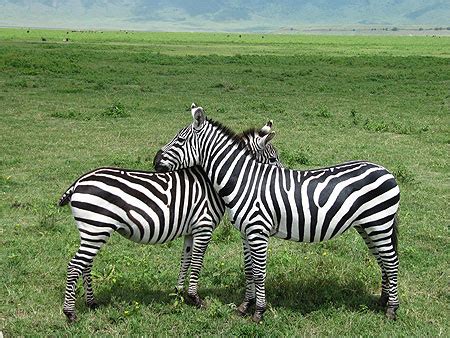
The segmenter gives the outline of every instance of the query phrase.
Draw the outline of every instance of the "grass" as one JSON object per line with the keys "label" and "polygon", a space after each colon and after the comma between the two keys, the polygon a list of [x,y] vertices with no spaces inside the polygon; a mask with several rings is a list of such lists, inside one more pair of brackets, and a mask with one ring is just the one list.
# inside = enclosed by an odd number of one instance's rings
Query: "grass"
{"label": "grass", "polygon": [[[134,334],[175,335],[393,335],[398,336],[449,335],[448,268],[449,129],[450,43],[449,38],[415,37],[330,37],[214,34],[38,31],[0,29],[0,135],[0,238],[1,250],[0,329],[6,336],[29,335],[127,335]],[[78,323],[67,325],[62,310],[67,263],[78,247],[78,235],[68,208],[55,207],[60,195],[80,174],[99,166],[110,165],[151,170],[154,153],[192,119],[186,110],[193,100],[204,107],[209,116],[238,131],[274,119],[277,134],[274,141],[286,166],[302,169],[330,165],[347,160],[363,159],[382,164],[396,174],[402,191],[399,246],[401,263],[399,280],[401,303],[397,322],[388,322],[375,302],[380,289],[379,269],[354,230],[332,241],[314,245],[271,239],[267,283],[269,309],[261,326],[232,313],[244,294],[243,261],[239,236],[226,219],[216,232],[205,259],[199,290],[210,306],[204,310],[197,310],[171,294],[177,279],[181,240],[159,246],[139,246],[115,234],[101,251],[94,264],[94,290],[102,307],[92,312],[84,306],[81,287],[78,291]]]}

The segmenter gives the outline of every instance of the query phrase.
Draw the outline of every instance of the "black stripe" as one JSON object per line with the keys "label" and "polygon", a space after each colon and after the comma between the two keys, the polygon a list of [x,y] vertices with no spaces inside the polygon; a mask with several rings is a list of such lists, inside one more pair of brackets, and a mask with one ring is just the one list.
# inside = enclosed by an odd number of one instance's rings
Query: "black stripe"
{"label": "black stripe", "polygon": [[88,235],[93,236],[105,236],[109,237],[110,235],[110,233],[106,232],[92,232],[85,229],[79,228],[78,229],[79,231]]}
{"label": "black stripe", "polygon": [[110,228],[114,230],[114,231],[117,230],[117,226],[113,224],[109,223],[106,223],[89,219],[77,217],[74,217],[75,220],[78,221],[86,223],[92,225],[96,227],[105,228]]}
{"label": "black stripe", "polygon": [[71,203],[72,207],[85,210],[90,211],[94,213],[103,215],[113,219],[120,223],[125,224],[127,223],[118,215],[114,213],[107,209],[100,206],[85,202],[77,201],[72,201]]}
{"label": "black stripe", "polygon": [[[303,210],[301,191],[301,185],[297,183],[294,183],[294,189],[295,187],[294,195],[295,201],[296,211],[298,215],[299,233],[299,240],[300,242],[304,241],[304,236],[305,216]],[[295,182],[302,182],[303,178],[302,172],[298,171],[294,171],[294,178]]]}

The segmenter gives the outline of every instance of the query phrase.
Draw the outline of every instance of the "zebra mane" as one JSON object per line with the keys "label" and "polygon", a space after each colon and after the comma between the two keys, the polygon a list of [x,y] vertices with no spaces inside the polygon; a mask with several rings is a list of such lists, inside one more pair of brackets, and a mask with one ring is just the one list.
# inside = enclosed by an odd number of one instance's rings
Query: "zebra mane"
{"label": "zebra mane", "polygon": [[245,149],[250,156],[255,157],[246,145],[244,141],[243,136],[247,135],[255,131],[257,129],[255,128],[249,129],[239,134],[236,133],[229,128],[225,126],[219,122],[206,118],[207,121],[212,125],[218,128],[219,132],[220,131],[226,135],[234,141],[234,143],[238,145],[239,149]]}
{"label": "zebra mane", "polygon": [[259,131],[261,131],[257,128],[250,128],[237,135],[238,137],[243,138],[247,136],[252,136],[256,134],[260,135],[259,134]]}

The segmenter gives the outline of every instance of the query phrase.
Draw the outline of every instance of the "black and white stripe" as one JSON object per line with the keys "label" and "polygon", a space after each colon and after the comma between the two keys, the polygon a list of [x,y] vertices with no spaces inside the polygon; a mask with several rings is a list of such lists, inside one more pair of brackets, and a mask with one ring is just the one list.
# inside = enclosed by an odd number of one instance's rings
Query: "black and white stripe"
{"label": "black and white stripe", "polygon": [[254,159],[236,138],[235,134],[218,123],[207,119],[201,108],[193,108],[194,123],[180,131],[178,135],[161,150],[157,164],[173,170],[185,167],[187,163],[201,166],[218,194],[224,201],[229,212],[231,221],[240,231],[244,240],[246,287],[245,299],[238,309],[241,313],[246,313],[251,303],[256,302],[256,310],[253,316],[254,321],[260,321],[266,308],[265,289],[266,266],[268,242],[270,236],[305,242],[317,242],[331,239],[353,226],[357,229],[378,261],[382,272],[382,288],[381,303],[387,306],[387,317],[394,318],[399,304],[397,288],[398,260],[396,245],[396,218],[400,195],[399,188],[393,176],[384,167],[368,162],[350,162],[331,167],[306,171],[291,170],[258,163]]}
{"label": "black and white stripe", "polygon": [[[197,292],[198,279],[206,249],[210,241],[212,232],[219,222],[225,211],[224,203],[217,195],[200,167],[195,167],[172,172],[159,173],[113,168],[99,168],[80,177],[62,196],[59,203],[61,206],[69,203],[80,234],[81,243],[78,251],[68,265],[67,281],[64,305],[64,312],[70,321],[75,321],[75,289],[78,278],[82,275],[85,289],[87,305],[92,308],[96,306],[91,284],[91,269],[94,257],[114,231],[137,243],[155,244],[170,241],[180,236],[185,236],[181,266],[177,286],[178,291],[182,291],[188,269],[190,269],[188,295],[197,307],[203,304]],[[264,145],[266,135],[261,135],[259,130],[254,129],[245,133],[252,136],[241,142],[246,142],[251,138],[256,143],[246,143],[250,150],[255,152],[254,156],[266,149],[254,147],[254,144]],[[272,159],[263,154],[258,158],[269,164]]]}

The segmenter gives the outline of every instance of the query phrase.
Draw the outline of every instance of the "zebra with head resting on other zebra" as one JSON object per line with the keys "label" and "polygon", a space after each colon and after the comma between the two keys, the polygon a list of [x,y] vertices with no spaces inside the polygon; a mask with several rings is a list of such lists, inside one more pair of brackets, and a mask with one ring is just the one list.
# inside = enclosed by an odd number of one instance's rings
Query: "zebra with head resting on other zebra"
{"label": "zebra with head resting on other zebra", "polygon": [[[63,311],[71,323],[75,320],[75,289],[78,278],[82,274],[87,306],[94,309],[97,305],[92,289],[91,272],[93,260],[100,249],[114,231],[135,242],[152,244],[168,242],[180,236],[185,236],[177,289],[179,293],[183,290],[185,278],[190,267],[190,274],[188,296],[198,308],[204,304],[197,292],[198,279],[206,249],[210,241],[212,232],[219,223],[225,211],[225,205],[215,192],[201,168],[195,167],[172,172],[160,173],[114,168],[99,168],[85,174],[75,181],[62,196],[59,202],[60,207],[69,203],[79,231],[81,241],[79,249],[68,265],[67,280]],[[252,154],[261,162],[279,165],[278,155],[275,149],[269,142],[273,138],[272,123],[270,120],[261,130],[253,129],[248,130],[239,137]]]}
{"label": "zebra with head resting on other zebra", "polygon": [[201,166],[217,193],[223,200],[229,213],[230,220],[241,233],[244,243],[244,254],[246,285],[245,298],[238,308],[238,313],[245,314],[251,305],[256,303],[253,321],[260,322],[266,307],[265,286],[268,240],[271,236],[303,242],[317,242],[331,239],[353,226],[363,238],[381,268],[382,276],[382,290],[380,302],[383,306],[387,305],[386,316],[394,320],[399,304],[397,286],[398,265],[396,225],[396,217],[399,205],[400,191],[394,177],[383,167],[372,163],[360,161],[349,162],[326,168],[303,171],[285,169],[256,162],[249,152],[229,129],[214,121],[207,119],[201,107],[192,107],[193,123],[183,129],[159,152],[155,162],[155,169],[175,170],[194,165]]}

